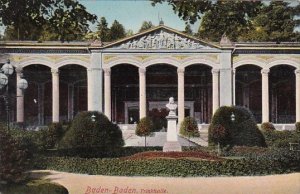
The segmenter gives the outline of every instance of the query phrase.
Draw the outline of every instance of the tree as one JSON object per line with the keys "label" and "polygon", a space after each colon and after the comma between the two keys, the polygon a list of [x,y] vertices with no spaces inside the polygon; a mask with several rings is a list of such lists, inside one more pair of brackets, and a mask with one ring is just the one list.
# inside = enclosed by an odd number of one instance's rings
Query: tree
{"label": "tree", "polygon": [[114,20],[114,21],[110,29],[110,40],[112,41],[120,39],[125,37],[126,35],[124,26],[117,21],[118,20]]}
{"label": "tree", "polygon": [[151,21],[144,21],[142,24],[141,29],[140,27],[139,32],[142,32],[147,30],[153,27],[154,27],[154,26]]}
{"label": "tree", "polygon": [[153,123],[152,122],[150,118],[149,117],[145,117],[141,119],[137,125],[135,133],[136,133],[136,135],[140,136],[144,136],[145,140],[145,148],[147,144],[146,143],[146,137],[152,134]]}
{"label": "tree", "polygon": [[96,32],[98,36],[102,42],[109,42],[111,40],[110,35],[110,29],[108,28],[108,24],[105,17],[101,17],[99,24],[97,26],[97,30]]}
{"label": "tree", "polygon": [[289,3],[280,1],[273,1],[267,6],[263,6],[263,7],[257,16],[253,18],[252,22],[253,26],[252,30],[248,33],[242,36],[241,39],[247,41],[272,41],[276,42],[285,41],[289,41],[294,40],[297,34],[294,30],[299,24],[299,19],[296,19],[296,16],[299,15],[299,10],[298,10],[300,6],[294,7],[289,6]]}
{"label": "tree", "polygon": [[5,39],[26,40],[37,40],[41,37],[48,37],[41,34],[49,32],[55,34],[55,38],[58,40],[65,41],[76,40],[81,39],[88,30],[89,23],[95,23],[97,16],[87,12],[85,7],[76,0],[33,0],[24,0],[20,1],[10,0],[0,0],[0,23],[8,28],[5,34]]}
{"label": "tree", "polygon": [[134,35],[134,34],[133,30],[130,29],[126,31],[126,37],[128,37]]}

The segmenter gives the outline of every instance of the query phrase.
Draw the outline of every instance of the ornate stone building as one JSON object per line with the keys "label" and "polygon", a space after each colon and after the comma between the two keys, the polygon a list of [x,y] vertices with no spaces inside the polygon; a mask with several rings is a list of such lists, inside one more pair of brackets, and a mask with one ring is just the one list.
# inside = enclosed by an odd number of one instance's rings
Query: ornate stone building
{"label": "ornate stone building", "polygon": [[[139,34],[108,44],[81,42],[64,43],[50,42],[0,42],[0,64],[4,64],[9,59],[17,71],[10,78],[9,92],[12,97],[10,116],[13,121],[33,125],[44,125],[50,122],[67,121],[72,119],[77,112],[85,110],[94,110],[103,112],[113,121],[121,124],[130,124],[147,115],[166,115],[165,105],[170,96],[174,97],[178,106],[179,123],[186,116],[194,116],[199,123],[209,123],[213,112],[220,106],[229,105],[239,105],[248,107],[254,114],[259,123],[269,121],[284,127],[300,121],[300,43],[232,43],[224,36],[219,44],[210,43],[191,37],[165,26],[161,25]],[[23,75],[29,82],[29,88],[23,93],[15,86],[16,81]],[[5,109],[1,100],[1,119],[5,118]]]}

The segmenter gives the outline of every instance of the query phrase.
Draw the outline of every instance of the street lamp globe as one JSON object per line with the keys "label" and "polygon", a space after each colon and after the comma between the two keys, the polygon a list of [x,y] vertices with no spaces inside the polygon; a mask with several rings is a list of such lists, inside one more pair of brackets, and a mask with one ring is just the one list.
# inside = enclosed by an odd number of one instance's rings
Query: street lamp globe
{"label": "street lamp globe", "polygon": [[12,75],[14,71],[14,69],[12,65],[11,65],[9,61],[7,63],[3,65],[1,69],[2,69],[3,73],[6,75]]}
{"label": "street lamp globe", "polygon": [[26,80],[23,78],[22,78],[18,81],[17,85],[19,89],[24,90],[28,88],[28,84],[27,80]]}
{"label": "street lamp globe", "polygon": [[7,85],[8,81],[8,78],[5,74],[1,73],[0,74],[0,88],[2,88]]}
{"label": "street lamp globe", "polygon": [[230,118],[231,116],[231,120],[232,122],[235,121],[235,115],[232,111]]}

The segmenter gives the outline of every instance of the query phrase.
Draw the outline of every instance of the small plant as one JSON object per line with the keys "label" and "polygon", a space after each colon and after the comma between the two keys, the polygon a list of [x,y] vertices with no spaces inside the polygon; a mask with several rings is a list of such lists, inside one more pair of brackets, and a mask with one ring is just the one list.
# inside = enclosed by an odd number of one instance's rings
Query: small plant
{"label": "small plant", "polygon": [[271,122],[265,122],[261,124],[261,130],[264,132],[272,132],[276,130],[274,126]]}
{"label": "small plant", "polygon": [[48,129],[46,129],[46,135],[47,133],[46,140],[46,147],[49,148],[54,148],[62,138],[64,133],[64,131],[63,127],[61,123],[52,123],[48,125]]}
{"label": "small plant", "polygon": [[150,118],[149,117],[145,117],[141,119],[137,125],[135,133],[139,136],[143,136],[145,139],[145,148],[146,146],[146,137],[152,134],[153,123],[152,122]]}
{"label": "small plant", "polygon": [[180,126],[180,134],[184,135],[182,136],[193,137],[198,137],[200,136],[198,126],[196,120],[192,117],[185,117]]}

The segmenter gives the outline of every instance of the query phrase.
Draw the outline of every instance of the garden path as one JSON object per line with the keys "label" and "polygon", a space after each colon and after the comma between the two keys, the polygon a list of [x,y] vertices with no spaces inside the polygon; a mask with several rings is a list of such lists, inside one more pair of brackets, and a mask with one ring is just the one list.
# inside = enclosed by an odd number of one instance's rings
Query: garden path
{"label": "garden path", "polygon": [[166,192],[170,194],[284,194],[300,194],[300,173],[285,174],[281,175],[259,176],[231,177],[192,177],[186,178],[164,177],[128,177],[110,176],[94,175],[78,174],[54,171],[42,170],[44,171],[34,171],[33,175],[47,179],[62,185],[67,188],[70,194],[81,194],[104,193],[112,193],[116,194],[123,193],[164,193]]}

